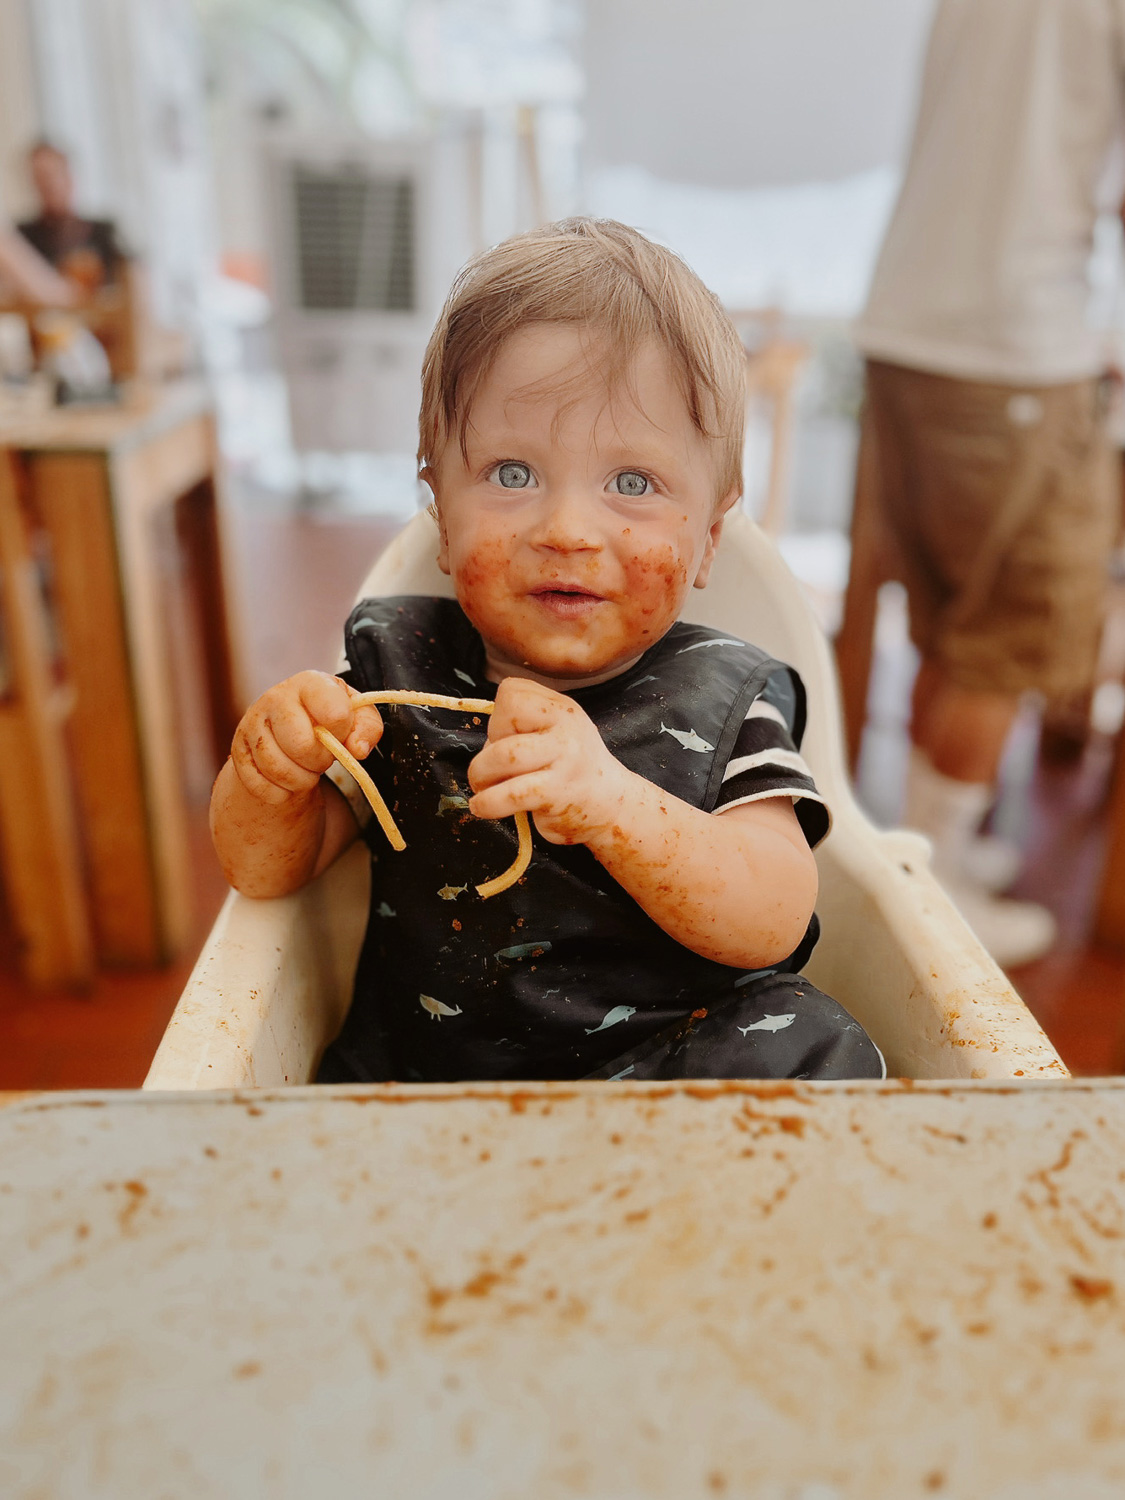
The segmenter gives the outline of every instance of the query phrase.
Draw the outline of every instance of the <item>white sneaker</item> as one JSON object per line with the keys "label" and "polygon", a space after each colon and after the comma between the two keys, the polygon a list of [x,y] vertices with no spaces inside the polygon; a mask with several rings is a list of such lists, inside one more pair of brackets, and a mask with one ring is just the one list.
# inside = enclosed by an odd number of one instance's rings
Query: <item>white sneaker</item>
{"label": "white sneaker", "polygon": [[1009,968],[1041,958],[1053,945],[1057,936],[1057,925],[1051,912],[1041,905],[994,896],[968,882],[945,880],[943,886],[983,945],[1002,968]]}
{"label": "white sneaker", "polygon": [[961,871],[966,881],[990,893],[998,893],[1007,889],[1014,883],[1022,864],[1022,852],[1016,845],[991,835],[982,835],[970,839],[963,851],[961,859]]}

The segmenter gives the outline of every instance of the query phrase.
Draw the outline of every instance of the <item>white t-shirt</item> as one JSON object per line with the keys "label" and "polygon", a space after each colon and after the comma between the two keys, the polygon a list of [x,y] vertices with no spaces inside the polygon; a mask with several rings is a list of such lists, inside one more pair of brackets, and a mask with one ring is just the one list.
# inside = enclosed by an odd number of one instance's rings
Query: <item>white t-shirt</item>
{"label": "white t-shirt", "polygon": [[1056,383],[1095,375],[1104,367],[1107,340],[1093,313],[1089,271],[1098,214],[1113,204],[1112,161],[1122,139],[1125,92],[1125,0],[941,0],[930,37],[914,138],[900,195],[877,265],[866,308],[854,330],[857,343],[867,355],[935,373],[1013,383]]}

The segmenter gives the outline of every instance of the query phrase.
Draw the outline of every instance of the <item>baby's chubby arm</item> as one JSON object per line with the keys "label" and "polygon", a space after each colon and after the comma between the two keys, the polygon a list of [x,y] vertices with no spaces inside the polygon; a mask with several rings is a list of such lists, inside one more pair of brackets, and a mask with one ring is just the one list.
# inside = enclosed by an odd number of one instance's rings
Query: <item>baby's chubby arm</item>
{"label": "baby's chubby arm", "polygon": [[332,732],[360,760],[368,756],[383,734],[382,718],[374,706],[354,708],[355,691],[339,679],[318,671],[305,671],[271,688],[250,707],[235,732],[231,755],[218,776],[212,793],[210,813],[213,842],[227,879],[237,890],[252,897],[274,897],[297,890],[331,864],[358,835],[356,821],[342,794],[322,776],[334,760],[313,734],[317,724]]}
{"label": "baby's chubby arm", "polygon": [[767,967],[790,954],[803,937],[818,894],[816,865],[788,798],[763,799],[718,815],[702,812],[627,769],[607,749],[592,721],[572,699],[526,679],[510,678],[499,684],[486,746],[470,763],[471,811],[479,817],[504,818],[521,809],[533,815],[537,829],[549,841],[562,844],[583,843],[659,925],[684,946],[714,961],[745,968]]}

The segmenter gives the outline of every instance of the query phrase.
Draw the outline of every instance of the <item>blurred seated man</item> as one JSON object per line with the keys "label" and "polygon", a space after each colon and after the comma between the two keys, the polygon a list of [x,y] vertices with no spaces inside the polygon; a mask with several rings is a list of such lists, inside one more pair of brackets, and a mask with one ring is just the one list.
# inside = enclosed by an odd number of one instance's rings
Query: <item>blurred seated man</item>
{"label": "blurred seated man", "polygon": [[64,152],[47,141],[39,141],[28,152],[29,171],[41,206],[39,216],[18,225],[19,231],[27,242],[63,276],[89,297],[119,277],[124,259],[112,221],[87,219],[75,211],[73,178],[68,158]]}

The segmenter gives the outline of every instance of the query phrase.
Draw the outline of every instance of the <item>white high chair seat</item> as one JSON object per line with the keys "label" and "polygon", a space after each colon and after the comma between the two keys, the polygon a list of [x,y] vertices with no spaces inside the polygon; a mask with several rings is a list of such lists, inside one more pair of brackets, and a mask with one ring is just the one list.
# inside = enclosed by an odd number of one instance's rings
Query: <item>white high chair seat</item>
{"label": "white high chair seat", "polygon": [[[728,517],[709,588],[692,594],[683,617],[747,639],[799,670],[809,695],[809,726],[802,749],[833,812],[834,828],[819,849],[821,939],[807,971],[810,979],[845,1005],[881,1047],[891,1075],[921,1078],[1065,1077],[1067,1071],[1045,1034],[929,872],[927,841],[913,833],[878,831],[854,801],[845,766],[836,675],[827,642],[799,586],[772,543],[744,514]],[[356,846],[314,883],[295,895],[260,902],[232,893],[221,911],[157,1051],[144,1088],[165,1090],[273,1086],[308,1082],[346,1013],[367,910],[367,867],[364,847]],[[361,588],[361,596],[404,594],[451,595],[450,582],[436,567],[436,530],[429,515],[416,516],[382,553]]]}

